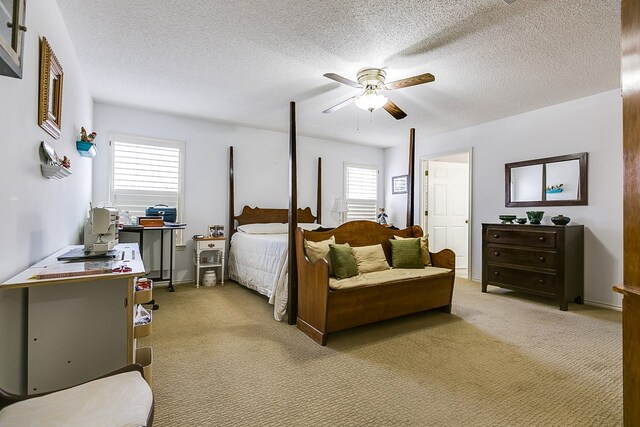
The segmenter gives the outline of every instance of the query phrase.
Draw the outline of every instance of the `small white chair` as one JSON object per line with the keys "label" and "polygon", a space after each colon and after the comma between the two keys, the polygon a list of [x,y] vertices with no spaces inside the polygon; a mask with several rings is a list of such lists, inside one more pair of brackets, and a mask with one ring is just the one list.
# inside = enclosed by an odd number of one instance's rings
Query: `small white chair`
{"label": "small white chair", "polygon": [[82,384],[61,390],[26,396],[12,394],[0,389],[0,427],[53,426],[63,426],[68,427],[85,426],[125,427],[152,426],[154,411],[154,402],[152,390],[144,379],[142,366],[134,364]]}

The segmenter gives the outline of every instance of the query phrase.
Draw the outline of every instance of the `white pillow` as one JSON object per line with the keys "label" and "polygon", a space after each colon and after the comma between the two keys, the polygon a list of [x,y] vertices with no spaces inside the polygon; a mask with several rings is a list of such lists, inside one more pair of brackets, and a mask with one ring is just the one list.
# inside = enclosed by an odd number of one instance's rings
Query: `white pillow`
{"label": "white pillow", "polygon": [[302,228],[304,230],[309,230],[311,231],[321,227],[321,225],[316,223],[298,223],[298,227]]}
{"label": "white pillow", "polygon": [[254,224],[247,224],[238,226],[237,230],[248,234],[288,234],[288,224],[284,223],[256,223]]}

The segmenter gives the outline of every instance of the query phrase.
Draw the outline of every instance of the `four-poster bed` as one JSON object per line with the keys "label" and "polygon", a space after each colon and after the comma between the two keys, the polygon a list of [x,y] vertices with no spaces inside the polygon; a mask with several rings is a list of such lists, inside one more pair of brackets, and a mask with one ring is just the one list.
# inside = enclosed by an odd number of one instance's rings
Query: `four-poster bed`
{"label": "four-poster bed", "polygon": [[235,181],[233,155],[233,147],[230,147],[229,180],[229,231],[230,235],[229,272],[230,278],[247,287],[267,296],[270,303],[274,305],[274,317],[280,321],[288,312],[288,322],[295,325],[297,301],[297,286],[296,263],[287,261],[296,259],[294,237],[294,231],[299,225],[307,229],[317,228],[321,220],[321,157],[317,160],[317,186],[316,191],[317,211],[315,217],[308,206],[303,209],[297,208],[297,180],[295,124],[295,104],[291,103],[290,163],[289,180],[289,209],[264,208],[244,206],[240,215],[235,216]]}
{"label": "four-poster bed", "polygon": [[[233,146],[229,149],[229,233],[230,237],[229,272],[230,278],[247,287],[267,296],[270,303],[274,305],[274,317],[280,321],[287,314],[289,324],[296,324],[298,298],[295,232],[299,224],[304,229],[313,230],[312,224],[320,225],[321,221],[321,158],[318,158],[317,171],[317,216],[313,215],[310,208],[299,209],[297,205],[297,157],[295,111],[295,102],[290,103],[289,172],[289,209],[258,208],[244,206],[240,215],[235,216],[235,182],[233,154]],[[409,192],[407,196],[407,226],[413,225],[413,204],[415,129],[410,130],[409,177]]]}

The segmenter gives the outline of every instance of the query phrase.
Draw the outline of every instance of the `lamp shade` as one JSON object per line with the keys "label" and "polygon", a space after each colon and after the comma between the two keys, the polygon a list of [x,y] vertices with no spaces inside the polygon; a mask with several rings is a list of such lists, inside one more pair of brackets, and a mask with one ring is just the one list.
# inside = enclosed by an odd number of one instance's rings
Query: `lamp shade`
{"label": "lamp shade", "polygon": [[385,105],[388,99],[384,95],[378,94],[375,90],[367,89],[364,94],[358,97],[355,101],[356,106],[364,110],[372,112],[377,109]]}
{"label": "lamp shade", "polygon": [[347,212],[348,208],[345,203],[343,199],[339,197],[340,198],[335,198],[334,204],[333,205],[332,212],[336,212],[340,213]]}

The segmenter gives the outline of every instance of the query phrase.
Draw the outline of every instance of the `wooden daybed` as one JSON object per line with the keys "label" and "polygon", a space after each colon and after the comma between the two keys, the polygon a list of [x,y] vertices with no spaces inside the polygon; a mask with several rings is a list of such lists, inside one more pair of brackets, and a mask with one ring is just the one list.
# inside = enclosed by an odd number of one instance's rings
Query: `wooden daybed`
{"label": "wooden daybed", "polygon": [[455,274],[455,254],[449,248],[436,253],[430,253],[433,266],[449,270],[426,277],[394,280],[390,282],[340,289],[331,288],[328,265],[322,258],[313,265],[305,255],[304,240],[315,241],[327,240],[334,235],[336,243],[348,243],[354,247],[382,244],[387,260],[391,266],[391,245],[388,239],[393,239],[394,235],[402,237],[420,237],[424,234],[420,225],[398,230],[391,229],[369,221],[355,221],[346,223],[335,229],[327,231],[305,231],[299,228],[296,231],[296,247],[298,274],[298,300],[297,327],[321,345],[326,345],[327,334],[345,329],[435,308],[450,314]]}

